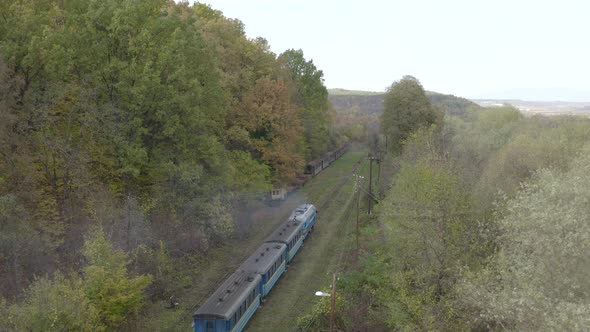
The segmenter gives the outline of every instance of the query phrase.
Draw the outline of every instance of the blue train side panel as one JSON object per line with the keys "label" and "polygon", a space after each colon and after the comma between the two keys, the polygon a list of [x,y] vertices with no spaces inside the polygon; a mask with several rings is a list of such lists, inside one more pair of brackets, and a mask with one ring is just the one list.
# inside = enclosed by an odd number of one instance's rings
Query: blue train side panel
{"label": "blue train side panel", "polygon": [[291,261],[302,245],[304,240],[316,223],[316,208],[311,204],[304,204],[299,206],[281,226],[225,281],[193,315],[193,326],[195,332],[241,332],[260,305],[263,298],[267,296],[286,269],[287,263]]}
{"label": "blue train side panel", "polygon": [[244,315],[239,321],[234,328],[233,326],[230,331],[232,332],[241,332],[244,328],[249,320],[253,315],[260,305],[260,301],[261,297],[262,296],[258,295],[255,302],[249,307],[247,311]]}
{"label": "blue train side panel", "polygon": [[264,297],[266,297],[279,278],[284,272],[286,268],[286,260],[283,260],[282,264],[279,267],[273,275],[263,286],[263,291],[262,293]]}
{"label": "blue train side panel", "polygon": [[241,331],[260,304],[261,294],[261,277],[259,274],[245,271],[236,271],[225,281],[193,315],[193,326],[195,332],[231,332]]}
{"label": "blue train side panel", "polygon": [[287,245],[283,243],[272,243],[266,242],[261,246],[240,266],[238,270],[247,272],[256,273],[261,276],[262,293],[262,298],[266,297],[278,279],[285,270],[288,252],[287,251]]}
{"label": "blue train side panel", "polygon": [[303,244],[303,235],[296,243],[289,252],[288,255],[288,262],[290,262]]}
{"label": "blue train side panel", "polygon": [[296,219],[293,213],[290,218],[278,227],[265,242],[270,243],[283,243],[287,245],[287,264],[291,261],[297,252],[300,248],[303,241],[304,223]]}
{"label": "blue train side panel", "polygon": [[224,332],[229,331],[227,325],[227,321],[221,320],[196,320],[194,325],[195,329],[195,332]]}
{"label": "blue train side panel", "polygon": [[236,323],[231,320],[218,320],[196,319],[194,321],[194,332],[240,332],[244,329],[248,322],[259,307],[260,307],[261,296],[260,294],[256,296],[255,301],[252,302],[246,311]]}

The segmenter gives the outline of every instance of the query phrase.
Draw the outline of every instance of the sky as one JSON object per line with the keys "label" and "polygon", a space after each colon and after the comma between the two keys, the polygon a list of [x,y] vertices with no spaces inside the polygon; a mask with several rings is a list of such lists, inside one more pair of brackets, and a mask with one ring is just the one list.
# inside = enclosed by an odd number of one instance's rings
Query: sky
{"label": "sky", "polygon": [[353,90],[382,91],[405,75],[411,75],[419,79],[427,90],[470,98],[494,98],[543,100],[590,101],[590,1],[582,0],[386,0],[341,1],[303,0],[202,0],[213,8],[223,11],[225,17],[236,18],[243,21],[248,38],[262,37],[268,40],[272,51],[279,54],[288,49],[302,49],[306,58],[311,60],[324,73],[325,85],[329,88],[341,88]]}

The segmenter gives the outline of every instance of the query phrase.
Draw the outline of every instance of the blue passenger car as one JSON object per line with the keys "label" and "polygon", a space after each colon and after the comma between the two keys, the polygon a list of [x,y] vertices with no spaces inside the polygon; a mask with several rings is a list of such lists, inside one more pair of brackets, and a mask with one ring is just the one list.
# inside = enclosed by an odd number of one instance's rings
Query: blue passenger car
{"label": "blue passenger car", "polygon": [[278,229],[274,231],[271,235],[265,242],[270,243],[276,242],[285,244],[288,247],[286,248],[287,254],[287,264],[291,261],[301,246],[304,238],[303,234],[304,228],[304,223],[300,221],[299,222],[296,218],[292,218],[283,223]]}
{"label": "blue passenger car", "polygon": [[242,331],[249,319],[260,305],[262,289],[261,276],[255,273],[242,271],[237,271],[230,276],[193,315],[193,324],[195,332],[225,332],[229,331],[236,332]]}
{"label": "blue passenger car", "polygon": [[316,208],[311,204],[304,204],[299,206],[283,224],[235,271],[193,315],[193,323],[195,332],[241,332],[260,304],[260,303],[269,293],[286,268],[286,264],[291,261],[301,246],[306,236],[316,223]]}
{"label": "blue passenger car", "polygon": [[286,245],[282,243],[265,243],[257,249],[254,254],[249,257],[238,269],[240,271],[256,273],[261,276],[261,290],[262,298],[266,297],[278,279],[285,270],[286,266],[287,256]]}

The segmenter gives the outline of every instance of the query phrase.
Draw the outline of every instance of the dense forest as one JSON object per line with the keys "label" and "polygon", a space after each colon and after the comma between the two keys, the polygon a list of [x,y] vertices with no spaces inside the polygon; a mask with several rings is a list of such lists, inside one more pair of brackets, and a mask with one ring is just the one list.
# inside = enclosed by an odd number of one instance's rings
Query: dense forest
{"label": "dense forest", "polygon": [[[16,331],[157,330],[189,328],[184,314],[156,317],[168,300],[176,312],[192,310],[197,298],[182,308],[174,307],[174,298],[198,280],[202,261],[216,259],[216,249],[235,243],[249,225],[248,213],[265,204],[270,188],[292,183],[308,162],[349,141],[380,156],[377,189],[358,204],[376,203],[374,213],[361,217],[361,246],[349,256],[339,272],[336,323],[340,331],[529,331],[548,330],[581,331],[590,326],[590,119],[572,116],[525,116],[511,104],[487,109],[462,98],[425,91],[418,79],[408,75],[392,83],[385,94],[338,90],[330,97],[320,69],[298,49],[275,55],[264,38],[247,38],[243,24],[206,5],[160,0],[7,0],[0,2],[0,330]],[[317,307],[300,313],[301,330],[327,330],[331,299],[321,298]]]}
{"label": "dense forest", "polygon": [[[376,213],[363,217],[363,244],[356,260],[347,266],[339,283],[338,323],[340,330],[449,331],[487,331],[491,330],[538,331],[584,331],[590,324],[590,225],[588,217],[590,213],[590,120],[585,117],[563,116],[525,116],[512,106],[485,108],[466,104],[458,98],[429,99],[420,82],[415,77],[407,76],[392,84],[384,98],[384,110],[380,118],[380,134],[388,138],[386,147],[382,138],[377,148],[388,151],[381,162],[391,176],[379,184],[379,195]],[[302,322],[320,329],[326,328],[326,321],[311,316],[325,314],[330,310],[325,301],[313,315],[302,317]]]}
{"label": "dense forest", "polygon": [[299,50],[289,50],[276,56],[263,38],[246,38],[243,24],[206,5],[157,0],[105,0],[31,1],[9,0],[0,2],[0,295],[0,329],[23,330],[109,330],[124,327],[148,302],[168,297],[182,275],[173,272],[177,267],[234,237],[239,226],[238,210],[262,200],[273,185],[287,184],[303,169],[304,163],[336,147],[346,138],[333,128],[334,115],[329,105],[322,72]]}

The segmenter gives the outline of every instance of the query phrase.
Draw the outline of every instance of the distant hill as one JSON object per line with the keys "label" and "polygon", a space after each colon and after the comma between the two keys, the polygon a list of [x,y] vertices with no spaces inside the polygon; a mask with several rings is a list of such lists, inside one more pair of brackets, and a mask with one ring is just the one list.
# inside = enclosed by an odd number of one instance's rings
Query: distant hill
{"label": "distant hill", "polygon": [[559,114],[580,115],[586,116],[590,115],[590,102],[575,102],[553,101],[532,101],[513,99],[474,99],[473,101],[484,107],[488,107],[499,106],[505,104],[510,104],[516,107],[522,112],[526,114],[561,115]]}
{"label": "distant hill", "polygon": [[[530,101],[515,99],[476,99],[470,100],[452,95],[448,95],[430,91],[426,91],[427,95],[433,104],[439,107],[447,114],[458,116],[467,116],[471,110],[483,107],[499,106],[503,104],[511,104],[526,114],[534,114],[555,115],[560,114],[583,115],[590,115],[590,102],[537,101]],[[348,113],[353,112],[358,115],[382,114],[383,110],[383,104],[384,92],[378,92],[338,89],[329,89],[329,99],[337,113]]]}
{"label": "distant hill", "polygon": [[[337,113],[349,112],[353,111],[360,115],[381,114],[383,111],[384,92],[378,92],[358,91],[341,89],[329,89],[329,99]],[[464,116],[471,109],[481,107],[477,104],[464,98],[427,91],[427,95],[433,104],[438,106],[446,113],[459,116]]]}
{"label": "distant hill", "polygon": [[465,98],[459,97],[452,95],[448,95],[435,92],[427,91],[426,93],[430,100],[433,105],[436,105],[440,108],[447,114],[464,117],[468,115],[471,110],[477,109],[482,107],[476,103]]}
{"label": "distant hill", "polygon": [[385,93],[383,92],[361,91],[359,90],[348,90],[339,88],[335,88],[333,89],[328,89],[329,96],[330,95],[381,95]]}
{"label": "distant hill", "polygon": [[472,99],[487,100],[522,100],[540,102],[558,102],[590,103],[590,91],[586,90],[580,90],[561,87],[553,87],[551,88],[517,88],[495,92],[477,96],[472,96]]}
{"label": "distant hill", "polygon": [[328,98],[337,113],[342,113],[354,111],[359,115],[368,115],[376,113],[379,114],[383,112],[383,107],[384,93],[379,94],[369,95],[336,95],[330,94]]}

